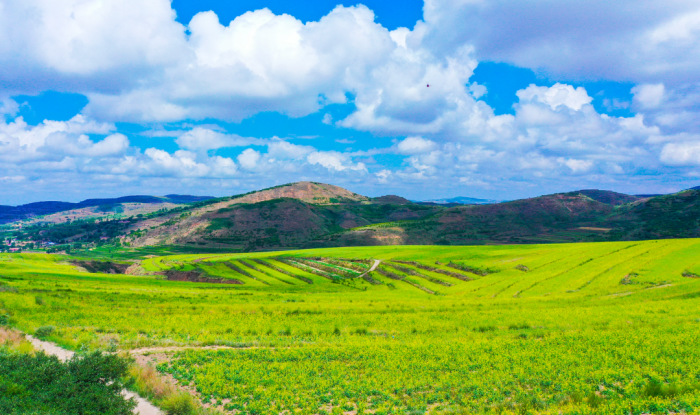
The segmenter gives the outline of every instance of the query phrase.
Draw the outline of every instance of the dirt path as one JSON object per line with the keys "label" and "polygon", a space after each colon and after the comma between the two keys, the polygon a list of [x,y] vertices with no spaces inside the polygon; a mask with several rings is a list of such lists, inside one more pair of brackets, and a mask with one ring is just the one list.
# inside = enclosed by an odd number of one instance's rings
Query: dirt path
{"label": "dirt path", "polygon": [[43,341],[33,337],[29,335],[24,336],[28,339],[35,348],[44,351],[47,355],[56,356],[60,361],[64,362],[68,360],[73,357],[75,353],[71,351],[62,348],[52,343]]}
{"label": "dirt path", "polygon": [[371,272],[376,270],[376,268],[380,265],[381,261],[375,259],[373,264],[369,270],[359,276],[360,278],[366,275]]}
{"label": "dirt path", "polygon": [[243,347],[221,346],[170,346],[168,347],[153,347],[134,349],[126,350],[131,354],[138,354],[140,355],[150,353],[160,353],[173,352],[185,350],[210,350],[233,349],[247,349],[258,348],[253,346],[249,347]]}
{"label": "dirt path", "polygon": [[[26,337],[36,349],[44,351],[48,355],[56,356],[60,361],[64,362],[72,358],[75,354],[74,352],[64,349],[52,343],[43,341],[35,338],[27,334]],[[123,389],[122,394],[127,399],[133,398],[136,401],[137,405],[134,411],[134,415],[165,415],[160,410],[145,399],[132,392]]]}

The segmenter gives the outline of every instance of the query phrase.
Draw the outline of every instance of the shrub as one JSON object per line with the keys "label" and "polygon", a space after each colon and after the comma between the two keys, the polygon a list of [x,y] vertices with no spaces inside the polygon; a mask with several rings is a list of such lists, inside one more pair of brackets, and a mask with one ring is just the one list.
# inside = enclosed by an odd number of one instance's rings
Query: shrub
{"label": "shrub", "polygon": [[53,326],[45,326],[38,328],[35,332],[35,336],[38,338],[44,338],[48,337],[54,333],[55,329]]}
{"label": "shrub", "polygon": [[125,359],[112,355],[103,355],[98,352],[81,357],[76,357],[65,363],[60,362],[56,357],[50,357],[41,352],[35,355],[14,353],[4,353],[0,351],[0,379],[4,379],[0,387],[0,413],[7,414],[50,414],[115,415],[131,415],[135,402],[126,399],[120,394],[124,386],[120,379],[126,374],[128,363]]}
{"label": "shrub", "polygon": [[487,326],[480,326],[475,328],[474,331],[483,333],[484,332],[495,331],[496,329],[496,327],[491,325]]}
{"label": "shrub", "polygon": [[44,301],[42,297],[40,296],[36,296],[35,299],[35,303],[38,305],[43,305],[44,303]]}
{"label": "shrub", "polygon": [[162,401],[161,405],[167,415],[194,415],[198,413],[197,407],[189,394],[185,393],[177,393],[168,397]]}
{"label": "shrub", "polygon": [[5,326],[9,325],[9,316],[6,314],[0,314],[0,326]]}

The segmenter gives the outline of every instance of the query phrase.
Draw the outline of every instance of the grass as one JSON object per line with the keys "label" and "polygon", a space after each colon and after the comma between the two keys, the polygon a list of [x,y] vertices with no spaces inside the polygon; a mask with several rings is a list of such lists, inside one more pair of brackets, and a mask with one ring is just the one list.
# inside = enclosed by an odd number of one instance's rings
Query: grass
{"label": "grass", "polygon": [[[29,333],[37,333],[72,350],[101,350],[164,346],[229,346],[221,350],[184,350],[158,353],[157,370],[195,393],[198,399],[219,410],[254,415],[289,413],[314,414],[349,412],[383,414],[438,412],[489,413],[691,413],[700,409],[700,349],[700,280],[683,274],[700,272],[700,239],[552,245],[451,247],[437,246],[401,246],[346,248],[243,254],[187,254],[142,258],[142,267],[149,271],[198,270],[220,278],[236,278],[246,283],[239,285],[166,281],[160,275],[141,276],[80,273],[61,256],[22,254],[0,254],[0,314],[5,324]],[[350,278],[351,260],[382,259],[381,269],[399,279],[373,272],[366,279]],[[309,264],[344,275],[337,280],[313,273],[293,263]],[[173,409],[182,404],[173,391]],[[627,277],[633,284],[620,283]]]}

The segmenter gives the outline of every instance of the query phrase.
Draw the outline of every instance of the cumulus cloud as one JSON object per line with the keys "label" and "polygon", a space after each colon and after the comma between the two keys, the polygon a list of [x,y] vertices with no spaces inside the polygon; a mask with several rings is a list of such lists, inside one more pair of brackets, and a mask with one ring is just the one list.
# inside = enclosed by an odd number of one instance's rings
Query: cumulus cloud
{"label": "cumulus cloud", "polygon": [[213,12],[203,12],[195,15],[187,27],[190,32],[186,47],[187,52],[180,55],[183,64],[168,66],[166,76],[145,80],[140,87],[119,94],[89,93],[90,103],[85,110],[87,114],[113,119],[169,121],[187,118],[200,118],[211,117],[230,120],[239,120],[262,111],[277,111],[293,116],[302,116],[318,111],[323,105],[346,102],[346,93],[366,81],[371,69],[382,62],[396,46],[386,29],[375,23],[373,12],[364,6],[348,7],[338,6],[320,21],[304,23],[288,15],[274,15],[268,8],[245,13],[224,27]]}
{"label": "cumulus cloud", "polygon": [[700,74],[697,70],[700,59],[700,9],[695,1],[663,1],[649,0],[614,2],[599,0],[573,2],[554,2],[542,0],[527,0],[516,2],[505,0],[475,1],[449,0],[426,0],[424,7],[426,38],[433,49],[448,54],[467,43],[475,46],[480,59],[505,62],[542,71],[553,77],[561,79],[602,79],[643,83],[655,83],[661,80],[672,80],[677,84],[700,81]]}
{"label": "cumulus cloud", "polygon": [[240,165],[247,170],[251,170],[256,168],[261,157],[260,153],[257,151],[249,148],[243,151],[237,158]]}
{"label": "cumulus cloud", "polygon": [[537,101],[550,106],[554,110],[563,105],[575,111],[579,111],[583,105],[590,104],[593,99],[589,96],[583,87],[579,87],[575,89],[570,85],[557,83],[551,87],[539,87],[532,84],[525,89],[517,91],[516,95],[521,102],[528,101]]}
{"label": "cumulus cloud", "polygon": [[664,98],[665,92],[665,85],[661,83],[659,84],[644,84],[633,87],[631,91],[634,95],[634,102],[641,106],[643,109],[655,108],[660,105]]}
{"label": "cumulus cloud", "polygon": [[663,163],[674,166],[700,166],[700,141],[694,141],[692,142],[669,143],[664,146],[661,153],[660,158]]}
{"label": "cumulus cloud", "polygon": [[362,163],[352,163],[349,156],[346,154],[334,151],[317,151],[308,155],[307,158],[308,163],[322,166],[332,172],[348,171],[367,172],[366,166]]}
{"label": "cumulus cloud", "polygon": [[28,92],[27,88],[39,91],[46,89],[58,89],[118,91],[134,85],[146,77],[161,73],[164,66],[176,65],[189,54],[183,26],[174,20],[175,14],[168,0],[114,0],[110,1],[80,0],[30,0],[26,1],[0,1],[0,63],[3,67],[0,78],[7,89]]}
{"label": "cumulus cloud", "polygon": [[176,143],[182,148],[190,150],[207,150],[218,149],[224,147],[237,147],[246,146],[254,144],[264,144],[263,140],[242,137],[234,134],[226,134],[206,128],[196,127],[188,131],[183,133],[176,139]]}
{"label": "cumulus cloud", "polygon": [[434,149],[436,147],[436,143],[433,141],[425,139],[421,137],[408,137],[401,141],[397,146],[399,153],[404,154],[418,154],[427,152]]}
{"label": "cumulus cloud", "polygon": [[[18,2],[0,0],[0,81],[4,87],[0,100],[0,177],[30,181],[37,170],[91,175],[107,180],[133,182],[147,177],[158,183],[209,180],[230,183],[254,179],[324,177],[384,184],[428,182],[449,187],[457,183],[484,188],[548,182],[618,180],[610,176],[645,171],[661,172],[698,165],[695,134],[700,133],[699,10],[695,2],[642,0],[633,6],[595,0],[575,5],[538,0],[512,1],[425,0],[424,22],[390,31],[375,22],[374,12],[364,6],[336,7],[318,21],[303,22],[290,15],[276,15],[267,9],[251,11],[225,23],[213,12],[198,13],[186,26],[177,22],[169,0],[30,0]],[[242,137],[211,126],[182,126],[176,131],[165,131],[160,123],[202,119],[237,121],[267,110],[298,117],[315,113],[330,104],[354,104],[349,116],[325,114],[320,123],[391,137],[397,145],[363,152],[320,151],[321,146],[298,145],[283,139]],[[609,108],[630,108],[634,116],[615,117],[597,113],[587,90],[561,82],[550,87],[531,85],[518,91],[513,114],[497,115],[481,98],[489,91],[471,80],[479,59],[507,62],[541,71],[554,79],[602,79],[634,82],[632,103],[609,101]],[[49,89],[87,94],[89,104],[80,115],[68,121],[45,121],[33,127],[17,116],[20,106],[10,97]],[[179,149],[135,148],[113,123],[119,121],[156,124],[146,135],[174,137]],[[238,148],[238,157],[223,157],[227,148]],[[392,152],[391,164],[373,155]]]}
{"label": "cumulus cloud", "polygon": [[128,146],[128,141],[125,136],[118,134],[112,135],[95,144],[86,134],[108,134],[116,129],[113,124],[96,122],[79,115],[68,121],[53,121],[47,120],[36,126],[29,126],[21,116],[9,123],[0,120],[0,160],[19,162],[46,160],[53,160],[69,154],[79,154],[97,156],[106,156],[121,152]]}
{"label": "cumulus cloud", "polygon": [[272,157],[280,159],[297,159],[317,150],[311,146],[295,145],[295,144],[280,140],[270,142],[267,146],[268,148],[268,154]]}
{"label": "cumulus cloud", "polygon": [[43,152],[49,152],[55,154],[73,155],[93,157],[105,157],[118,155],[124,153],[128,148],[130,143],[126,136],[118,133],[110,135],[98,142],[94,142],[86,135],[82,134],[77,137],[63,133],[52,133],[46,137],[45,145],[39,148],[38,151]]}

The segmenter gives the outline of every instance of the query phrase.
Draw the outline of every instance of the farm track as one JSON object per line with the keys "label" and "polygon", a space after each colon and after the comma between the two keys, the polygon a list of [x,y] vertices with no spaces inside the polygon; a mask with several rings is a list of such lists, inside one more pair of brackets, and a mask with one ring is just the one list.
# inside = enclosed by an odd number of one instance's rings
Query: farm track
{"label": "farm track", "polygon": [[243,260],[239,260],[240,263],[252,270],[262,274],[266,276],[282,283],[290,285],[294,285],[292,282],[284,280],[266,272],[247,262]]}
{"label": "farm track", "polygon": [[[76,353],[62,348],[53,343],[40,340],[29,335],[25,335],[34,347],[51,356],[56,356],[60,361],[64,362],[72,358]],[[165,415],[161,410],[146,400],[135,393],[124,389],[121,394],[127,399],[133,399],[136,401],[137,405],[134,411],[134,415]]]}
{"label": "farm track", "polygon": [[305,263],[301,263],[296,261],[289,261],[290,265],[292,264],[297,268],[303,271],[307,268],[313,271],[313,273],[317,275],[327,279],[332,280],[332,276],[328,275],[331,274],[317,268],[311,266]]}
{"label": "farm track", "polygon": [[313,260],[313,262],[316,262],[330,267],[337,268],[344,271],[353,274],[355,274],[359,272],[356,270],[350,269],[336,264],[328,263],[321,261],[317,261]]}
{"label": "farm track", "polygon": [[589,263],[605,257],[609,255],[609,253],[594,258],[590,258],[582,262],[571,268],[565,270],[550,277],[539,280],[535,282],[531,285],[521,290],[516,294],[515,298],[519,298],[521,294],[531,289],[540,284],[551,280],[566,274]]}
{"label": "farm track", "polygon": [[125,350],[130,354],[143,355],[153,353],[164,353],[191,350],[227,350],[250,349],[261,348],[256,346],[244,346],[240,347],[220,345],[213,346],[177,346],[155,347],[150,347],[133,349]]}
{"label": "farm track", "polygon": [[609,272],[616,267],[625,263],[643,256],[648,254],[652,252],[652,250],[649,250],[630,258],[625,259],[615,264],[606,270],[595,275],[588,281],[576,289],[579,291],[587,287],[595,280],[599,277]]}
{"label": "farm track", "polygon": [[236,265],[226,260],[223,264],[235,272],[266,285],[271,285],[266,281],[264,281],[256,277],[244,270],[240,268]]}

